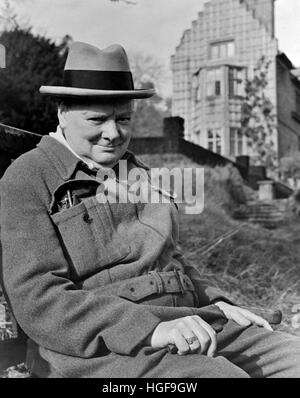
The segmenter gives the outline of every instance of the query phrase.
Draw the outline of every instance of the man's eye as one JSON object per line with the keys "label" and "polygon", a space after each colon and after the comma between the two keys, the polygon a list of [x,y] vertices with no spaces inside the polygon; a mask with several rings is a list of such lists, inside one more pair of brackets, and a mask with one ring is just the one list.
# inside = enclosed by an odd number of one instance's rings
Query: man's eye
{"label": "man's eye", "polygon": [[125,118],[120,118],[118,119],[118,123],[125,123],[123,124],[127,123],[130,123],[131,121],[131,117],[123,117]]}
{"label": "man's eye", "polygon": [[106,119],[104,118],[94,117],[96,118],[89,118],[88,120],[92,122],[98,123],[102,123],[105,122]]}

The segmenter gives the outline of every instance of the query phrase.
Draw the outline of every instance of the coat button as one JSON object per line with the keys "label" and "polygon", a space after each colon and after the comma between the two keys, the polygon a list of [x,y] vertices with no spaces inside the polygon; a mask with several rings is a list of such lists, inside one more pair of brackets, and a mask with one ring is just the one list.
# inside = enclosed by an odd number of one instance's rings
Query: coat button
{"label": "coat button", "polygon": [[83,216],[83,221],[89,224],[92,223],[93,219],[91,218],[90,217],[88,213],[85,213]]}

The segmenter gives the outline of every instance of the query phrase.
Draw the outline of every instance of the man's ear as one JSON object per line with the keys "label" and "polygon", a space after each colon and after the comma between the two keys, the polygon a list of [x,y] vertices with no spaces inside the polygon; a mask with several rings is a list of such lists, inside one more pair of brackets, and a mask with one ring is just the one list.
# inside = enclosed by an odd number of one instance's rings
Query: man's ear
{"label": "man's ear", "polygon": [[66,110],[65,106],[60,106],[59,105],[57,114],[59,122],[59,126],[63,129],[67,128],[66,127]]}

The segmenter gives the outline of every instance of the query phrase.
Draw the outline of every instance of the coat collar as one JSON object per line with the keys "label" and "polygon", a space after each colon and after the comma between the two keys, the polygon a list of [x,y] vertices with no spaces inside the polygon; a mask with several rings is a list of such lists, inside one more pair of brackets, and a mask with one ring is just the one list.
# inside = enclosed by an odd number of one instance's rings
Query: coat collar
{"label": "coat collar", "polygon": [[[43,136],[40,142],[37,146],[50,160],[53,164],[59,174],[65,181],[71,178],[78,166],[88,167],[85,163],[76,156],[65,146],[54,138],[49,136]],[[148,171],[150,170],[148,166],[138,159],[136,157],[132,152],[128,150],[124,155],[122,159],[132,162],[136,167],[142,168]]]}

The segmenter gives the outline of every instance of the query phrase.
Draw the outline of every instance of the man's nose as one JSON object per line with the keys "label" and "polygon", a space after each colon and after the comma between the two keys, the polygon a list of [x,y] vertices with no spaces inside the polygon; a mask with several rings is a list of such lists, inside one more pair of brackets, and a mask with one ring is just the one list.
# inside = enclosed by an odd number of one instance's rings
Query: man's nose
{"label": "man's nose", "polygon": [[116,124],[115,120],[107,120],[102,126],[102,138],[105,139],[112,141],[120,137],[120,135],[117,124]]}

